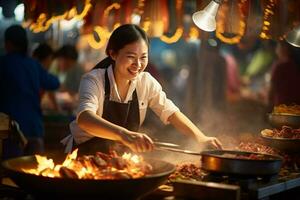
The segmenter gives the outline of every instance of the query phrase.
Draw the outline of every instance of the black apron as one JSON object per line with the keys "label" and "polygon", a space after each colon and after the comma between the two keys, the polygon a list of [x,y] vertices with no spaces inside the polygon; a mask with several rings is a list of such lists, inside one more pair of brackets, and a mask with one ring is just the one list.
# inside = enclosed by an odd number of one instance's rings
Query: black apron
{"label": "black apron", "polygon": [[[140,126],[139,104],[137,94],[135,89],[132,95],[132,100],[127,103],[121,103],[110,100],[110,85],[107,70],[106,68],[105,75],[105,96],[103,110],[102,118],[103,118],[113,123],[126,128],[132,131],[138,131]],[[105,153],[109,153],[110,150],[122,146],[122,145],[115,141],[97,137],[95,137],[87,141],[77,145],[75,144],[73,149],[78,148],[78,155],[88,155],[93,154],[98,151],[104,152]]]}

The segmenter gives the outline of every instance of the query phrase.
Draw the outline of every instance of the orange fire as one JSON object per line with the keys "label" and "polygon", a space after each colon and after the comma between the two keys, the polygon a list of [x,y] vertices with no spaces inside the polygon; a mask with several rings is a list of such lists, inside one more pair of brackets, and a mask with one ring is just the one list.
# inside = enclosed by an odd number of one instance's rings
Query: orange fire
{"label": "orange fire", "polygon": [[144,161],[143,157],[129,153],[125,153],[121,156],[119,156],[114,152],[110,155],[98,152],[94,155],[92,155],[77,157],[78,148],[71,153],[67,155],[66,158],[62,164],[55,164],[53,159],[49,159],[45,156],[35,155],[38,164],[36,168],[26,169],[21,170],[27,173],[49,177],[73,178],[86,179],[120,179],[139,178],[144,176],[152,170],[152,166]]}

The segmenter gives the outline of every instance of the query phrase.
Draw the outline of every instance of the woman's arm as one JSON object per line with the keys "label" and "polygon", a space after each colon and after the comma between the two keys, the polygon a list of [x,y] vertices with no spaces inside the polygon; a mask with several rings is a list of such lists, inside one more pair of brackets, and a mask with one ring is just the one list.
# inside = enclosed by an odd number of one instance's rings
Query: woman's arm
{"label": "woman's arm", "polygon": [[222,144],[221,143],[217,138],[213,137],[208,137],[203,134],[184,114],[182,112],[178,111],[174,113],[168,118],[168,119],[171,124],[178,130],[182,133],[195,138],[196,139],[198,143],[202,144],[211,145],[215,147],[216,148],[220,149],[222,148]]}
{"label": "woman's arm", "polygon": [[78,117],[77,124],[78,122],[79,127],[90,134],[95,136],[121,142],[122,143],[127,146],[133,151],[138,152],[151,151],[153,148],[153,143],[151,139],[147,135],[127,130],[127,129],[110,122],[100,117],[94,113],[90,111],[83,111]]}
{"label": "woman's arm", "polygon": [[94,113],[90,111],[83,111],[79,116],[77,121],[80,128],[94,136],[118,141],[121,140],[121,136],[128,130],[120,126],[114,124],[100,117]]}

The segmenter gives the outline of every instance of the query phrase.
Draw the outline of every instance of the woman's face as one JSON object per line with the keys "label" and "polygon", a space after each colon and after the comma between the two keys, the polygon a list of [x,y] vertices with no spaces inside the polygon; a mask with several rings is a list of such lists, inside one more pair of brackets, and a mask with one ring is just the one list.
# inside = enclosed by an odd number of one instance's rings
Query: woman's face
{"label": "woman's face", "polygon": [[115,74],[116,78],[120,78],[128,80],[131,80],[137,77],[139,73],[140,73],[145,70],[146,67],[148,63],[148,47],[146,43],[143,39],[142,39],[130,44],[129,44],[125,46],[117,52],[110,52],[110,55],[115,62]]}

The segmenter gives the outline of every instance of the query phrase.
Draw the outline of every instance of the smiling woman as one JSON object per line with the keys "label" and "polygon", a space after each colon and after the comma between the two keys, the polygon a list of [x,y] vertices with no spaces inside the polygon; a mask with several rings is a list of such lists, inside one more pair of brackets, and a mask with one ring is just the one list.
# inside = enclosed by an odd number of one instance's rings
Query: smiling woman
{"label": "smiling woman", "polygon": [[70,124],[72,134],[63,140],[67,147],[67,152],[75,147],[79,147],[79,154],[92,154],[97,151],[107,152],[113,147],[122,151],[131,150],[135,152],[141,152],[152,151],[154,148],[154,144],[151,138],[143,133],[139,132],[139,128],[145,119],[147,107],[150,107],[165,124],[171,123],[176,128],[184,134],[192,136],[198,143],[211,145],[217,148],[221,148],[221,143],[215,138],[206,136],[183,114],[179,110],[167,97],[160,84],[149,73],[144,71],[148,64],[149,42],[147,35],[139,26],[131,24],[126,24],[119,27],[114,31],[109,39],[106,51],[107,57],[95,66],[93,70],[84,75],[80,83],[79,96],[79,105],[77,119]]}

